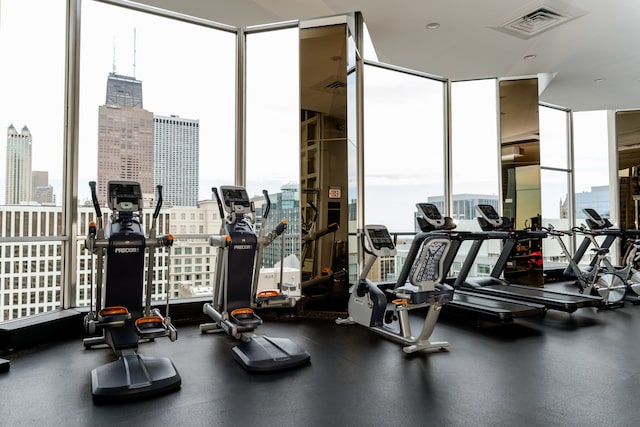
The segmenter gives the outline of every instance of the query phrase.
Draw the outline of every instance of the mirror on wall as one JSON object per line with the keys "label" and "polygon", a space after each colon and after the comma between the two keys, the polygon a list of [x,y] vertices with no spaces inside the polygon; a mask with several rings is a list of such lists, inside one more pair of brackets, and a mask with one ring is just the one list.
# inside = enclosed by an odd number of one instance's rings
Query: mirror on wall
{"label": "mirror on wall", "polygon": [[618,154],[619,206],[619,227],[625,229],[640,229],[640,222],[640,114],[640,110],[616,111],[616,137]]}
{"label": "mirror on wall", "polygon": [[[540,136],[538,109],[538,79],[532,79],[504,80],[499,82],[500,138],[503,215],[513,221],[515,230],[521,230],[526,228],[539,229],[541,220]],[[542,256],[542,242],[540,238],[522,238],[515,247],[504,272],[505,279],[510,282],[534,286],[542,286],[544,280],[541,262]]]}
{"label": "mirror on wall", "polygon": [[345,310],[348,297],[348,192],[347,82],[348,44],[348,28],[346,22],[333,25],[300,28],[300,195],[302,239],[301,261],[303,305],[305,309]]}

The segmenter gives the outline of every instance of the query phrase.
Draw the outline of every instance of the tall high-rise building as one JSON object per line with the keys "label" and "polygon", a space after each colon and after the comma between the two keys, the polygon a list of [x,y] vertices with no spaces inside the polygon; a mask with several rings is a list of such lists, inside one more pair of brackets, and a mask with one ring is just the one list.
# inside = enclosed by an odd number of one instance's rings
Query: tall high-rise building
{"label": "tall high-rise building", "polygon": [[144,193],[154,193],[153,180],[153,113],[143,109],[142,96],[142,82],[132,77],[121,75],[111,72],[108,78],[105,105],[99,106],[98,135],[98,160],[97,168],[98,198],[102,206],[107,202],[107,182],[113,180],[133,180],[140,183]]}
{"label": "tall high-rise building", "polygon": [[199,186],[199,120],[186,119],[173,115],[168,117],[160,116],[154,116],[154,186],[163,185],[163,199],[175,206],[197,206],[198,202]]}
{"label": "tall high-rise building", "polygon": [[19,134],[12,123],[8,128],[7,135],[6,164],[6,179],[5,204],[12,205],[16,205],[21,203],[27,203],[31,201],[32,156],[32,136],[26,124]]}

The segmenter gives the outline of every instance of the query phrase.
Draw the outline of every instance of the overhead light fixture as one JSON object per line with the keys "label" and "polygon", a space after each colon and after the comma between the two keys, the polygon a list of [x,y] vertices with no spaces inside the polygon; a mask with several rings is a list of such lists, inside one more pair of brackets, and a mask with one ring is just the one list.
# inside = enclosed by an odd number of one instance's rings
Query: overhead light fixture
{"label": "overhead light fixture", "polygon": [[533,54],[531,54],[524,56],[523,59],[526,60],[532,60],[537,58],[537,55]]}
{"label": "overhead light fixture", "polygon": [[427,23],[426,28],[430,30],[434,30],[440,28],[440,23],[436,22],[432,22],[428,24]]}
{"label": "overhead light fixture", "polygon": [[597,83],[602,83],[606,81],[606,79],[604,78],[598,78],[594,79],[594,82]]}

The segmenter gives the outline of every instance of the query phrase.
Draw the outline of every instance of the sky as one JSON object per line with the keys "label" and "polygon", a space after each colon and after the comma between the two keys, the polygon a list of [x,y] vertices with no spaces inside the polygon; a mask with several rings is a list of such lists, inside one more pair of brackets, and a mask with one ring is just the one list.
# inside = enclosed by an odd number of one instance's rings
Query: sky
{"label": "sky", "polygon": [[[158,115],[175,115],[200,121],[200,199],[210,198],[210,187],[233,183],[235,91],[235,35],[85,0],[82,5],[79,154],[79,197],[81,201],[89,197],[88,182],[97,179],[96,168],[98,106],[104,105],[107,77],[112,70],[142,80],[144,108]],[[405,230],[412,222],[414,206],[431,195],[443,195],[441,150],[442,132],[439,89],[430,83],[416,84],[417,78],[370,71],[365,76],[368,98],[377,102],[365,106],[365,123],[367,194],[367,221],[387,223],[390,229]],[[6,129],[11,123],[19,130],[26,124],[33,135],[33,170],[47,170],[60,204],[62,170],[64,51],[64,0],[1,0],[0,5],[0,54],[3,59],[0,80],[0,124]],[[299,117],[297,75],[297,29],[251,36],[248,42],[249,61],[248,66],[247,187],[250,194],[259,194],[264,187],[273,193],[286,183],[298,180]],[[469,108],[459,108],[454,120],[454,140],[466,142],[454,147],[454,193],[497,194],[497,148],[492,149],[496,136],[491,107],[475,106],[479,92],[471,90],[466,95]],[[576,152],[576,192],[589,191],[592,186],[606,184],[608,176],[602,162],[603,153],[595,147],[606,147],[601,113],[575,113],[586,116],[575,135],[581,149]],[[6,138],[0,138],[0,164],[5,165]],[[549,192],[547,206],[557,207],[554,201],[562,195]],[[4,201],[5,173],[0,176],[0,200]],[[30,16],[27,25],[20,16]],[[478,145],[491,148],[479,150]]]}

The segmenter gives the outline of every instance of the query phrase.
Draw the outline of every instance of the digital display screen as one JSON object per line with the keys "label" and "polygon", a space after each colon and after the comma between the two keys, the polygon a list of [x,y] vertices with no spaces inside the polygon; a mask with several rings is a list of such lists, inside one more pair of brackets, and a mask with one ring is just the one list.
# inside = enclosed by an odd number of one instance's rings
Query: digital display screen
{"label": "digital display screen", "polygon": [[492,220],[500,220],[500,217],[494,208],[490,205],[478,205],[478,209],[482,212],[483,215]]}
{"label": "digital display screen", "polygon": [[422,211],[427,218],[432,219],[438,220],[442,219],[442,217],[439,211],[435,205],[431,204],[419,204],[419,206]]}
{"label": "digital display screen", "polygon": [[226,188],[222,189],[223,199],[227,206],[231,206],[232,203],[247,206],[249,205],[249,201],[247,193],[244,189],[234,188]]}
{"label": "digital display screen", "polygon": [[393,241],[386,228],[373,229],[372,227],[367,229],[371,242],[375,249],[380,249],[384,247],[393,249],[394,247]]}
{"label": "digital display screen", "polygon": [[602,221],[602,217],[594,210],[590,208],[586,208],[582,210],[595,221],[599,221],[598,222]]}

